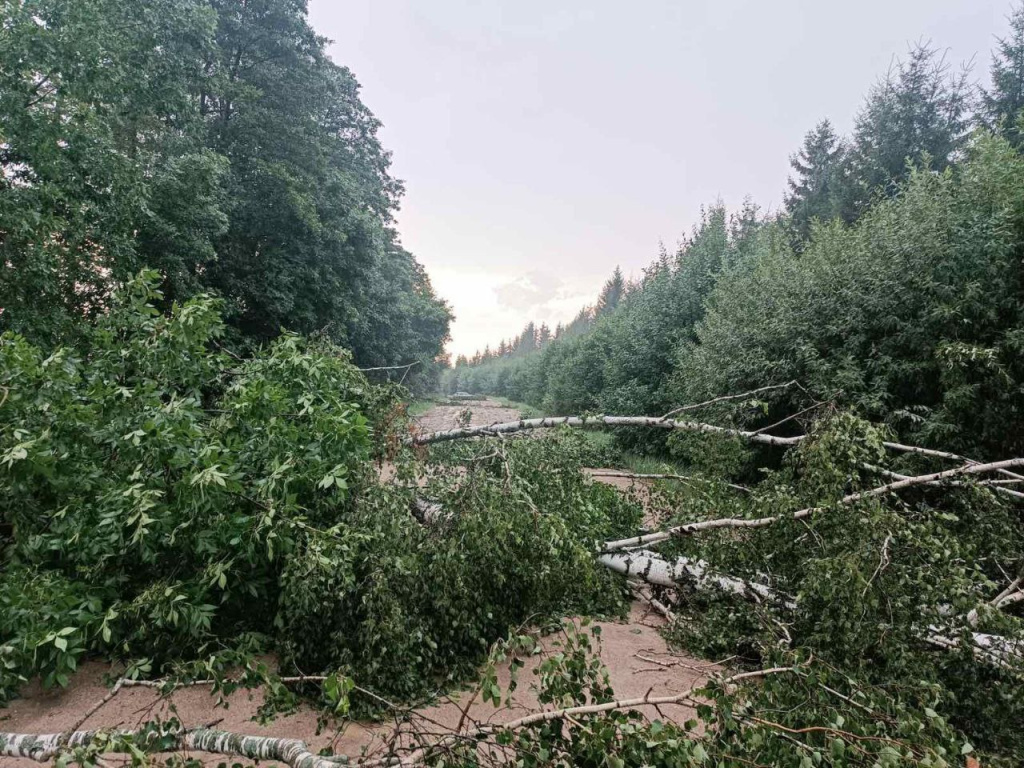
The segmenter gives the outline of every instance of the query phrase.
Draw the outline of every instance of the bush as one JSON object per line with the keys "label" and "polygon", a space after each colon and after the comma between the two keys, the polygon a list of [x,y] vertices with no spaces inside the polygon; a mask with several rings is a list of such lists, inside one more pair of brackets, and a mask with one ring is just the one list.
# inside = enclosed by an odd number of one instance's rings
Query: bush
{"label": "bush", "polygon": [[[424,526],[411,513],[417,490],[411,482],[410,454],[399,442],[405,423],[395,387],[371,386],[340,348],[286,334],[245,361],[220,350],[218,302],[206,297],[191,299],[165,316],[154,310],[156,276],[145,274],[118,293],[112,311],[89,328],[83,347],[45,352],[12,333],[0,340],[0,503],[7,540],[0,580],[0,692],[6,698],[31,676],[62,686],[83,655],[96,652],[135,660],[135,668],[155,672],[263,637],[254,647],[276,650],[304,672],[343,670],[389,694],[413,696],[468,673],[497,636],[531,616],[577,610],[620,611],[620,586],[590,557],[596,541],[633,530],[639,522],[638,508],[585,481],[579,470],[584,445],[577,434],[552,441],[521,441],[476,464],[469,474],[441,468],[422,493],[443,505],[443,516]],[[398,484],[380,486],[372,457],[394,459]]]}

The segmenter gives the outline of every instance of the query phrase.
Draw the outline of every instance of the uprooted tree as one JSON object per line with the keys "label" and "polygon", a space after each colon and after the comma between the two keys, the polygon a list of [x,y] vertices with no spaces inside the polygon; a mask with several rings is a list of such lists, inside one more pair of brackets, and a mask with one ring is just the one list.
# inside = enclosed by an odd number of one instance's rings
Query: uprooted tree
{"label": "uprooted tree", "polygon": [[[539,668],[542,713],[497,728],[464,716],[457,728],[413,730],[362,764],[456,762],[665,765],[955,765],[976,748],[990,765],[1010,764],[1022,749],[1023,570],[1019,459],[985,462],[897,443],[881,429],[847,413],[822,408],[784,436],[668,418],[580,417],[541,437],[530,427],[559,427],[563,418],[460,431],[445,437],[410,434],[397,388],[370,385],[339,347],[287,335],[250,359],[240,360],[220,348],[217,302],[200,296],[163,315],[152,309],[154,278],[145,276],[127,286],[81,347],[46,353],[12,334],[0,344],[0,452],[3,564],[0,579],[0,692],[11,698],[31,678],[62,687],[84,657],[111,657],[125,669],[109,696],[130,685],[210,685],[220,693],[245,685],[266,689],[266,717],[308,698],[342,718],[385,708],[415,723],[407,704],[475,678],[493,648],[474,696],[501,702],[493,664],[534,651],[536,638],[514,627],[567,615],[619,613],[629,598],[627,575],[670,615],[669,638],[712,659],[730,658],[739,669],[677,699],[695,705],[698,719],[686,725],[646,719],[632,709],[649,702],[615,700],[584,632],[565,627],[564,649]],[[0,755],[90,761],[106,751],[202,750],[299,766],[335,765],[292,738],[259,739],[173,722],[154,722],[132,731],[73,730],[59,734],[0,734]],[[667,428],[706,462],[694,465],[693,483],[661,478],[650,492],[659,530],[642,530],[640,503],[586,477],[580,468],[604,460],[573,426]],[[281,666],[269,670],[259,657],[275,652]],[[382,483],[378,469],[387,461],[391,480]]]}

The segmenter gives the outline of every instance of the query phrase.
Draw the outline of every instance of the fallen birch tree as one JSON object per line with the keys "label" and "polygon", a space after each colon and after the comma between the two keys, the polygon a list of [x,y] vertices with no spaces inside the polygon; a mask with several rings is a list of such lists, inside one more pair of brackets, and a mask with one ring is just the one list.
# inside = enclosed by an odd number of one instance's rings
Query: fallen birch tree
{"label": "fallen birch tree", "polygon": [[[771,435],[761,430],[750,431],[718,426],[706,423],[678,420],[661,417],[599,415],[589,416],[540,417],[473,427],[464,427],[416,435],[405,439],[406,444],[418,446],[461,439],[513,434],[518,432],[561,427],[581,428],[598,427],[635,427],[720,435],[739,438],[753,443],[777,446],[793,446],[806,439],[808,435],[784,436]],[[962,456],[951,452],[908,445],[884,440],[882,444],[888,450],[901,453],[909,453],[961,462],[975,466],[984,465],[980,461]],[[1024,493],[993,485],[992,491],[1019,499],[1024,498]],[[1003,468],[995,471],[1018,482],[1024,482],[1024,475]]]}
{"label": "fallen birch tree", "polygon": [[790,599],[784,597],[767,585],[735,577],[714,573],[706,561],[682,557],[670,562],[650,550],[598,554],[598,562],[611,570],[629,577],[638,578],[650,584],[671,588],[687,583],[700,591],[714,588],[750,599],[778,603],[791,609],[797,605]]}
{"label": "fallen birch tree", "polygon": [[759,444],[779,446],[790,446],[800,442],[805,436],[782,437],[723,427],[705,423],[641,416],[612,416],[598,415],[533,418],[475,427],[463,427],[413,436],[405,442],[418,446],[441,442],[477,437],[503,435],[524,431],[562,427],[584,428],[591,427],[640,427],[666,430],[712,434],[737,437]]}
{"label": "fallen birch tree", "polygon": [[[683,524],[666,530],[613,541],[606,542],[602,550],[606,552],[631,547],[649,546],[676,537],[690,535],[709,530],[725,529],[758,528],[772,525],[782,520],[800,520],[821,512],[828,512],[829,507],[816,506],[802,509],[793,513],[759,518],[720,518]],[[972,475],[1016,467],[1024,466],[1024,457],[985,464],[974,464],[930,474],[908,477],[865,491],[849,494],[835,503],[839,506],[844,506],[906,488],[930,483],[964,475]]]}
{"label": "fallen birch tree", "polygon": [[[598,556],[598,562],[613,571],[649,584],[669,588],[677,588],[685,584],[699,591],[719,590],[758,603],[766,603],[792,611],[797,609],[797,602],[766,585],[733,576],[714,573],[706,561],[682,557],[670,562],[652,551],[637,551],[606,553]],[[972,654],[982,661],[1006,669],[1020,669],[1024,661],[1024,643],[993,634],[971,631]],[[949,635],[950,629],[932,625],[921,637],[928,643],[947,649],[961,648],[961,639]],[[992,607],[1000,608],[1024,599],[1024,591],[1011,592],[1005,591],[992,601]],[[972,627],[977,624],[977,614],[973,610],[967,617],[967,624]]]}
{"label": "fallen birch tree", "polygon": [[[114,737],[115,743],[113,751],[125,751],[129,745],[144,752],[192,751],[240,757],[252,760],[277,761],[293,768],[336,768],[350,759],[346,756],[320,756],[310,752],[305,742],[297,739],[263,737],[201,727],[174,732],[162,732],[151,729],[106,731],[102,730],[79,730],[71,732],[47,734],[0,733],[0,756],[29,759],[41,763],[49,762],[68,750],[92,745],[98,738]],[[115,744],[118,740],[123,742],[123,748]]]}

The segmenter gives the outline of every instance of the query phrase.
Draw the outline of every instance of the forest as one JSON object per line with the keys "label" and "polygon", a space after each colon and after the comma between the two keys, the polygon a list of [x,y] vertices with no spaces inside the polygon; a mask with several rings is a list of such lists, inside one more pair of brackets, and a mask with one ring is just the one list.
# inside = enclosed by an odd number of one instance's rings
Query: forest
{"label": "forest", "polygon": [[[752,200],[733,213],[715,201],[675,251],[664,250],[636,281],[616,269],[593,304],[554,329],[540,323],[450,366],[444,351],[453,313],[399,237],[395,218],[403,191],[353,73],[329,58],[301,0],[19,0],[3,3],[0,43],[0,765],[395,767],[1012,768],[1024,759],[1024,4],[1014,7],[981,86],[931,44],[915,44],[872,88],[848,137],[823,119],[794,154],[784,210],[767,215]],[[644,667],[632,669],[636,694],[621,691],[622,670],[608,664],[614,631]],[[417,412],[428,392],[444,424]]]}

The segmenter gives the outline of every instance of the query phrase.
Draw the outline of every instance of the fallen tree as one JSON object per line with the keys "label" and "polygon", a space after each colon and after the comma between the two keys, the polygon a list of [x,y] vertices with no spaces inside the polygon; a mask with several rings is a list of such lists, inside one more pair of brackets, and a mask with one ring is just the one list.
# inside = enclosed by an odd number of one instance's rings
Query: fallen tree
{"label": "fallen tree", "polygon": [[[734,437],[753,443],[776,446],[795,446],[805,439],[807,435],[785,436],[775,436],[759,430],[753,431],[723,427],[707,423],[677,420],[661,417],[596,415],[588,416],[540,417],[473,427],[463,427],[429,433],[413,435],[405,440],[406,444],[419,446],[470,438],[513,434],[518,432],[563,427],[579,428],[604,427],[627,427],[646,428]],[[984,465],[982,462],[950,452],[908,445],[890,441],[883,441],[882,445],[893,452],[910,453],[962,462],[974,466]],[[1024,497],[1024,493],[993,485],[993,491],[1019,499]],[[995,470],[1016,481],[1024,482],[1024,475],[1012,472],[1007,467]]]}
{"label": "fallen tree", "polygon": [[[601,551],[607,552],[630,547],[649,546],[676,537],[690,535],[704,531],[728,528],[737,529],[760,528],[772,525],[782,520],[802,520],[815,514],[829,511],[831,507],[813,506],[785,515],[777,515],[759,518],[720,518],[684,524],[662,531],[606,542]],[[928,484],[959,476],[978,474],[1016,467],[1024,466],[1024,459],[1019,458],[984,464],[972,464],[945,471],[901,479],[869,490],[849,494],[836,502],[836,506],[844,506],[906,488]]]}
{"label": "fallen tree", "polygon": [[687,585],[699,590],[717,589],[751,599],[776,603],[792,609],[796,605],[792,598],[784,597],[767,585],[731,576],[714,573],[709,563],[681,556],[670,562],[652,551],[638,550],[639,551],[602,553],[597,556],[600,563],[611,570],[629,577],[638,578],[648,583],[669,588]]}
{"label": "fallen tree", "polygon": [[632,416],[598,416],[573,416],[526,419],[477,427],[465,427],[413,436],[406,441],[412,445],[422,445],[476,437],[503,435],[524,431],[562,427],[584,428],[601,426],[608,427],[638,427],[739,437],[754,443],[779,446],[791,446],[800,442],[804,436],[782,437],[717,426],[711,424],[654,417]]}
{"label": "fallen tree", "polygon": [[0,755],[16,758],[25,758],[42,763],[50,762],[62,754],[76,748],[93,746],[102,739],[101,753],[139,751],[144,753],[190,751],[241,757],[251,760],[269,760],[278,761],[293,768],[337,768],[340,763],[350,761],[347,756],[321,756],[310,752],[304,741],[288,738],[276,738],[248,735],[202,727],[177,731],[164,731],[153,728],[144,728],[137,731],[127,730],[93,730],[46,734],[0,733]]}

